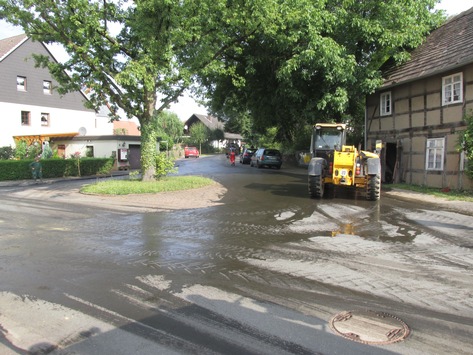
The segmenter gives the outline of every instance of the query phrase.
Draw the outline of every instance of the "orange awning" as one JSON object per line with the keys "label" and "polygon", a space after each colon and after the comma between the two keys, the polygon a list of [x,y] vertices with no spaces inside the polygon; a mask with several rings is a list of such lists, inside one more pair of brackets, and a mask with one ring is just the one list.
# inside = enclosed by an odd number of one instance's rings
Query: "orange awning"
{"label": "orange awning", "polygon": [[33,135],[13,136],[14,140],[17,141],[26,141],[29,146],[35,142],[41,143],[41,144],[45,141],[49,141],[54,138],[72,139],[74,137],[78,135],[78,132],[74,132],[72,133],[55,133],[49,134]]}

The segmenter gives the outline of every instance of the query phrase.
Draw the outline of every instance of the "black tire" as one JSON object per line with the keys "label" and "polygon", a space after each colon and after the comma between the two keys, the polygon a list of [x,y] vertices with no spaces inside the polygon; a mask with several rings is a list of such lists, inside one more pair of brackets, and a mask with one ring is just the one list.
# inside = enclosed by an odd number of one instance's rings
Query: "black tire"
{"label": "black tire", "polygon": [[368,175],[367,179],[366,188],[366,198],[367,200],[376,201],[380,199],[381,185],[381,180],[379,175]]}
{"label": "black tire", "polygon": [[309,194],[311,198],[321,198],[324,196],[325,186],[322,175],[317,175],[315,176],[309,176]]}

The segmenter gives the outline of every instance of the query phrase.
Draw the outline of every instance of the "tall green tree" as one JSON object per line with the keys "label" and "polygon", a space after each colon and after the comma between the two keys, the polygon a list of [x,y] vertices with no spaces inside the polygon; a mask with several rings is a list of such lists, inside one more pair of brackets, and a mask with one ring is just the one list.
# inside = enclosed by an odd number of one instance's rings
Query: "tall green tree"
{"label": "tall green tree", "polygon": [[64,47],[70,58],[65,63],[57,63],[46,57],[36,56],[37,64],[48,68],[60,85],[57,90],[62,93],[84,89],[90,90],[89,106],[95,108],[107,103],[115,117],[122,108],[127,116],[138,118],[141,128],[141,160],[144,180],[152,180],[155,175],[156,142],[153,121],[154,113],[162,111],[179,98],[185,89],[191,88],[197,75],[205,77],[211,73],[233,72],[232,65],[222,65],[226,56],[239,51],[253,34],[267,25],[263,24],[274,17],[268,10],[274,11],[264,0],[257,0],[252,2],[219,0],[70,0],[66,1],[46,0],[37,1],[27,0],[0,0],[0,17],[15,25],[21,26],[30,38],[48,44],[58,44]]}
{"label": "tall green tree", "polygon": [[154,117],[153,126],[154,124],[154,131],[156,132],[156,136],[162,138],[162,140],[168,141],[169,147],[171,147],[175,144],[179,144],[182,139],[184,127],[183,123],[176,114],[170,111],[164,110],[166,111],[155,112]]}
{"label": "tall green tree", "polygon": [[273,19],[274,23],[255,34],[242,49],[225,58],[223,65],[232,67],[232,76],[219,73],[202,78],[202,84],[207,88],[212,110],[228,118],[234,117],[235,112],[249,112],[252,118],[254,131],[264,132],[268,127],[277,126],[276,140],[294,141],[307,124],[330,120],[349,120],[360,133],[364,116],[363,104],[365,95],[374,91],[382,82],[380,68],[390,58],[399,63],[407,58],[409,50],[421,44],[426,35],[443,21],[443,14],[432,10],[439,0],[388,0],[384,1],[332,0],[319,1],[299,0],[288,0],[275,3],[280,16]]}
{"label": "tall green tree", "polygon": [[218,128],[210,131],[209,136],[209,140],[212,141],[218,141],[222,142],[225,138],[225,134],[223,130],[219,128]]}
{"label": "tall green tree", "polygon": [[200,122],[193,124],[190,128],[190,140],[195,143],[199,144],[199,150],[201,153],[201,149],[202,143],[208,142],[210,135],[210,130],[201,122]]}

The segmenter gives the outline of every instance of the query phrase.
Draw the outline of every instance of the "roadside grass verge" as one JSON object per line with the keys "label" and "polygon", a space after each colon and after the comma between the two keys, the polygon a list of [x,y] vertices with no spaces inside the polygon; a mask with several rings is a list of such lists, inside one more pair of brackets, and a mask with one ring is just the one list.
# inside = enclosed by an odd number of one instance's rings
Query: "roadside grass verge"
{"label": "roadside grass verge", "polygon": [[81,193],[88,194],[118,195],[139,194],[148,194],[184,190],[194,189],[207,186],[215,182],[211,179],[200,176],[168,176],[155,181],[145,182],[138,180],[131,179],[129,180],[107,180],[92,184],[84,185],[80,190]]}
{"label": "roadside grass verge", "polygon": [[444,189],[434,188],[422,186],[399,183],[400,184],[391,184],[386,186],[386,190],[389,190],[389,188],[395,188],[417,192],[432,195],[438,197],[444,198],[448,200],[453,200],[462,201],[473,202],[473,191],[467,190],[462,190]]}

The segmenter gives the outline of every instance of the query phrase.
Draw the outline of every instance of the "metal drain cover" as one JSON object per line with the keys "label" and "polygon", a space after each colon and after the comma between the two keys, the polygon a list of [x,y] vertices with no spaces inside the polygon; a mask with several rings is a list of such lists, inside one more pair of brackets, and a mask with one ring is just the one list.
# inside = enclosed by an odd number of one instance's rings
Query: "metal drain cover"
{"label": "metal drain cover", "polygon": [[408,326],[403,321],[396,317],[382,312],[369,311],[348,311],[342,312],[334,316],[330,321],[330,327],[336,333],[348,339],[365,344],[377,344],[379,345],[395,343],[404,339],[409,335],[410,331]]}

